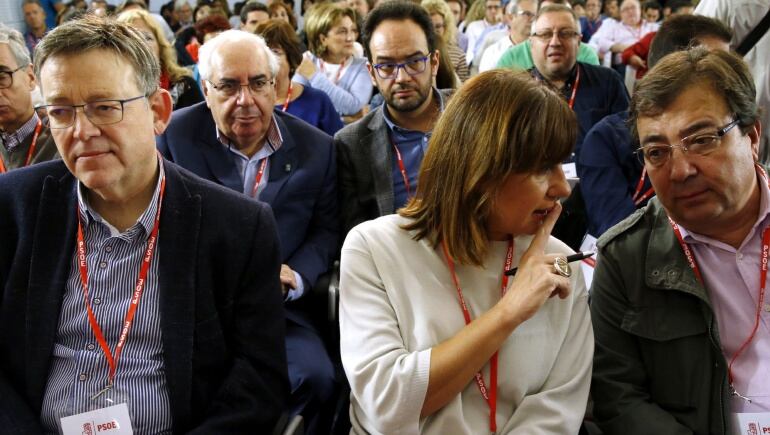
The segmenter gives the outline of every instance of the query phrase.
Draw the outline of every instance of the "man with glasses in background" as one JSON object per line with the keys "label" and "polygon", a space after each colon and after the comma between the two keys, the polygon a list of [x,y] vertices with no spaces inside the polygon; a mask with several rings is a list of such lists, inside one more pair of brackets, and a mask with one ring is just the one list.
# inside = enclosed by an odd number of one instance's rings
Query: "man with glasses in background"
{"label": "man with glasses in background", "polygon": [[[531,69],[534,65],[532,50],[532,40],[531,35],[522,43],[513,45],[503,52],[497,63],[497,68],[505,68],[527,70]],[[578,46],[577,57],[577,61],[586,64],[599,65],[599,60],[595,50],[586,44],[580,42]],[[554,5],[562,5],[566,7],[571,7],[567,0],[546,0],[540,2],[539,9]],[[527,30],[532,31],[530,26]]]}
{"label": "man with glasses in background", "polygon": [[432,84],[439,67],[439,54],[435,49],[436,39],[428,13],[421,6],[405,1],[385,2],[371,11],[363,25],[363,40],[371,79],[384,98],[384,104],[373,110],[360,120],[340,130],[334,137],[337,150],[340,199],[340,212],[343,238],[351,228],[362,222],[393,213],[402,206],[416,193],[419,168],[435,123],[452,91],[436,89]]}
{"label": "man with glasses in background", "polygon": [[761,428],[770,425],[770,299],[765,289],[770,248],[770,188],[766,169],[757,164],[761,129],[755,87],[746,63],[735,54],[699,47],[667,55],[637,84],[630,110],[632,136],[638,139],[645,168],[657,195],[647,205],[605,233],[599,240],[600,256],[593,278],[591,309],[596,341],[596,350],[592,391],[597,422],[605,434],[695,433],[699,434],[762,433]]}
{"label": "man with glasses in background", "polygon": [[17,31],[0,24],[0,138],[2,142],[0,149],[0,174],[24,166],[53,159],[58,156],[55,143],[47,125],[38,115],[33,106],[31,94],[36,87],[36,80],[28,49],[21,34]]}
{"label": "man with glasses in background", "polygon": [[529,70],[532,76],[539,80],[548,82],[562,93],[565,99],[577,115],[579,130],[572,159],[579,153],[584,135],[591,127],[605,116],[625,110],[628,105],[628,97],[623,83],[618,75],[610,69],[579,62],[577,56],[580,39],[580,31],[577,17],[572,9],[564,5],[550,5],[542,7],[539,11],[532,29],[531,42],[531,51],[534,67]]}
{"label": "man with glasses in background", "polygon": [[270,205],[277,223],[281,248],[281,280],[286,311],[286,344],[292,394],[290,400],[291,414],[305,417],[307,433],[323,433],[328,431],[320,420],[320,407],[334,394],[335,376],[332,363],[312,319],[313,306],[305,296],[309,294],[319,277],[330,269],[338,248],[338,222],[335,155],[331,137],[321,131],[275,107],[275,76],[279,68],[278,58],[259,36],[241,30],[230,30],[216,36],[201,47],[199,66],[206,101],[175,112],[168,128],[157,140],[158,148],[165,157],[204,178]]}
{"label": "man with glasses in background", "polygon": [[140,33],[126,25],[92,16],[56,27],[38,46],[35,67],[49,116],[49,125],[63,161],[42,163],[0,176],[0,379],[0,425],[7,433],[94,433],[117,428],[135,433],[221,433],[228,432],[271,433],[284,410],[288,393],[279,274],[279,242],[270,208],[200,179],[158,156],[154,137],[163,131],[171,114],[171,97],[158,86],[161,67]]}
{"label": "man with glasses in background", "polygon": [[[506,12],[505,16],[508,23],[509,28],[503,32],[506,34],[498,40],[482,47],[480,63],[478,61],[478,72],[483,72],[495,68],[499,60],[506,51],[511,47],[522,43],[528,40],[530,35],[532,22],[533,22],[537,11],[537,0],[510,0],[505,8]],[[488,34],[486,39],[487,43],[493,36],[495,32]]]}

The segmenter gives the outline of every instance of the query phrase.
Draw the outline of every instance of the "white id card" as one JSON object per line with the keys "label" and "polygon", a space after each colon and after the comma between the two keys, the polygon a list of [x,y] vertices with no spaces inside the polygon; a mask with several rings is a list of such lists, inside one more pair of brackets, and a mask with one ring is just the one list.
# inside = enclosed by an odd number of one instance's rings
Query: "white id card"
{"label": "white id card", "polygon": [[770,412],[766,412],[762,413],[732,413],[733,427],[733,433],[744,435],[757,435],[770,434]]}
{"label": "white id card", "polygon": [[95,435],[99,434],[118,435],[133,435],[133,431],[129,415],[128,407],[126,403],[116,405],[70,416],[61,418],[62,435]]}

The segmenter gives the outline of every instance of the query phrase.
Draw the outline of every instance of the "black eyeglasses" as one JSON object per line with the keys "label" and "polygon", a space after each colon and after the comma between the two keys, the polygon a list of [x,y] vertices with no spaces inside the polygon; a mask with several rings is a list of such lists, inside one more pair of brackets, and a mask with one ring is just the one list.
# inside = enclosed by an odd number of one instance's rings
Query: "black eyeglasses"
{"label": "black eyeglasses", "polygon": [[556,32],[549,30],[544,30],[537,32],[531,34],[531,36],[545,42],[551,41],[554,35],[557,35],[557,38],[562,41],[570,40],[581,34],[577,31],[564,29]]}
{"label": "black eyeglasses", "polygon": [[273,79],[269,80],[265,78],[256,78],[251,80],[246,84],[242,84],[234,80],[224,80],[217,84],[215,84],[208,80],[206,80],[210,86],[224,96],[230,98],[238,95],[243,87],[247,87],[253,95],[257,95],[264,94],[269,89],[269,85],[273,85]]}
{"label": "black eyeglasses", "polygon": [[372,65],[380,78],[385,79],[394,79],[398,76],[399,70],[403,68],[406,73],[410,76],[415,76],[425,71],[427,61],[431,55],[427,55],[421,57],[408,60],[402,63],[381,63]]}
{"label": "black eyeglasses", "polygon": [[47,112],[47,121],[50,128],[55,129],[60,129],[67,128],[73,125],[76,117],[77,108],[83,108],[83,111],[89,121],[95,125],[106,125],[113,124],[123,121],[124,104],[147,97],[144,94],[133,98],[118,100],[100,100],[78,105],[60,105],[56,104],[40,106],[36,108],[45,108]]}
{"label": "black eyeglasses", "polygon": [[737,119],[713,132],[703,132],[690,135],[680,140],[680,144],[649,143],[637,149],[635,152],[640,162],[656,168],[665,165],[670,159],[674,148],[681,148],[684,153],[691,153],[699,155],[706,155],[712,152],[718,148],[723,137],[734,127],[740,123]]}
{"label": "black eyeglasses", "polygon": [[26,66],[21,66],[14,70],[10,71],[0,71],[0,89],[10,88],[13,84],[13,74],[18,71],[26,67]]}

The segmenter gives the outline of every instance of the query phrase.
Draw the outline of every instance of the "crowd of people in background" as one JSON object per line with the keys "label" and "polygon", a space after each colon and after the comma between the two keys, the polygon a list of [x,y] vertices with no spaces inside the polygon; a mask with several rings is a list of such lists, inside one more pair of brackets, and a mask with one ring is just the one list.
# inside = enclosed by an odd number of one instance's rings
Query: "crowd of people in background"
{"label": "crowd of people in background", "polygon": [[[770,161],[770,40],[770,0],[301,0],[172,0],[151,11],[147,0],[20,0],[26,29],[20,32],[0,24],[0,224],[0,330],[0,360],[0,421],[21,432],[56,432],[66,416],[87,414],[89,387],[127,395],[157,394],[156,402],[127,401],[135,434],[196,429],[217,433],[248,422],[266,432],[302,415],[305,433],[578,433],[731,433],[745,413],[770,413],[770,305],[764,300],[764,270],[757,300],[755,270],[740,265],[744,250],[766,263],[770,206],[766,164]],[[101,301],[110,285],[125,286],[125,305],[141,296],[148,268],[148,301],[134,333],[143,346],[128,347],[125,371],[116,364],[121,347],[110,353],[123,317],[109,317],[105,341],[93,312],[125,313],[121,303]],[[40,247],[54,257],[47,298],[64,302],[46,307],[45,331],[31,329],[33,301],[18,294],[40,288]],[[317,301],[330,284],[339,289],[338,331],[329,332]],[[109,140],[118,163],[88,162],[87,144]],[[190,220],[174,209],[175,229],[158,222],[167,178],[171,205],[194,215]],[[173,273],[191,290],[187,303],[150,296],[175,287]],[[600,250],[601,258],[570,267],[562,258],[582,250]],[[169,251],[198,269],[188,274],[162,258]],[[730,300],[731,279],[747,289],[740,302]],[[26,342],[27,355],[5,358],[17,340]],[[270,327],[253,344],[248,331],[263,322]],[[687,371],[698,363],[691,352],[706,354],[707,369]],[[472,284],[496,289],[494,294],[472,294]],[[151,256],[159,227],[161,260]],[[499,262],[517,275],[500,277]],[[242,287],[259,281],[259,294]],[[723,277],[713,270],[730,262]],[[586,412],[590,388],[595,405]],[[19,206],[24,199],[41,210]]]}

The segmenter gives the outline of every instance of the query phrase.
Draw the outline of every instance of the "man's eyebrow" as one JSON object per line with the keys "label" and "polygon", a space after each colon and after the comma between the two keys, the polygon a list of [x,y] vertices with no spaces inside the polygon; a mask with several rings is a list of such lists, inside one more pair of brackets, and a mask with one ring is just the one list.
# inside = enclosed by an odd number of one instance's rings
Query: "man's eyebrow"
{"label": "man's eyebrow", "polygon": [[[383,63],[387,62],[388,63],[397,61],[397,59],[392,57],[386,56],[378,56],[377,58],[378,62],[376,63]],[[409,55],[405,56],[404,59],[410,59],[419,56],[427,56],[423,52],[418,50]]]}
{"label": "man's eyebrow", "polygon": [[[240,83],[240,81],[234,78],[227,77],[223,77],[218,80],[219,83],[225,82],[228,83]],[[253,81],[257,80],[266,79],[267,75],[263,74],[259,74],[255,76],[250,76],[247,81]]]}
{"label": "man's eyebrow", "polygon": [[660,134],[650,134],[652,135],[647,135],[643,138],[641,138],[640,143],[641,146],[643,146],[650,143],[657,143],[666,142],[668,138],[664,135]]}
{"label": "man's eyebrow", "polygon": [[682,138],[686,137],[690,135],[698,132],[706,128],[713,128],[718,129],[714,122],[710,120],[701,120],[679,131],[679,133]]}
{"label": "man's eyebrow", "polygon": [[[679,139],[684,138],[700,131],[706,128],[716,128],[714,122],[710,120],[705,119],[696,122],[679,131]],[[639,144],[644,145],[650,143],[668,143],[668,138],[664,135],[659,133],[655,133],[642,137]]]}

